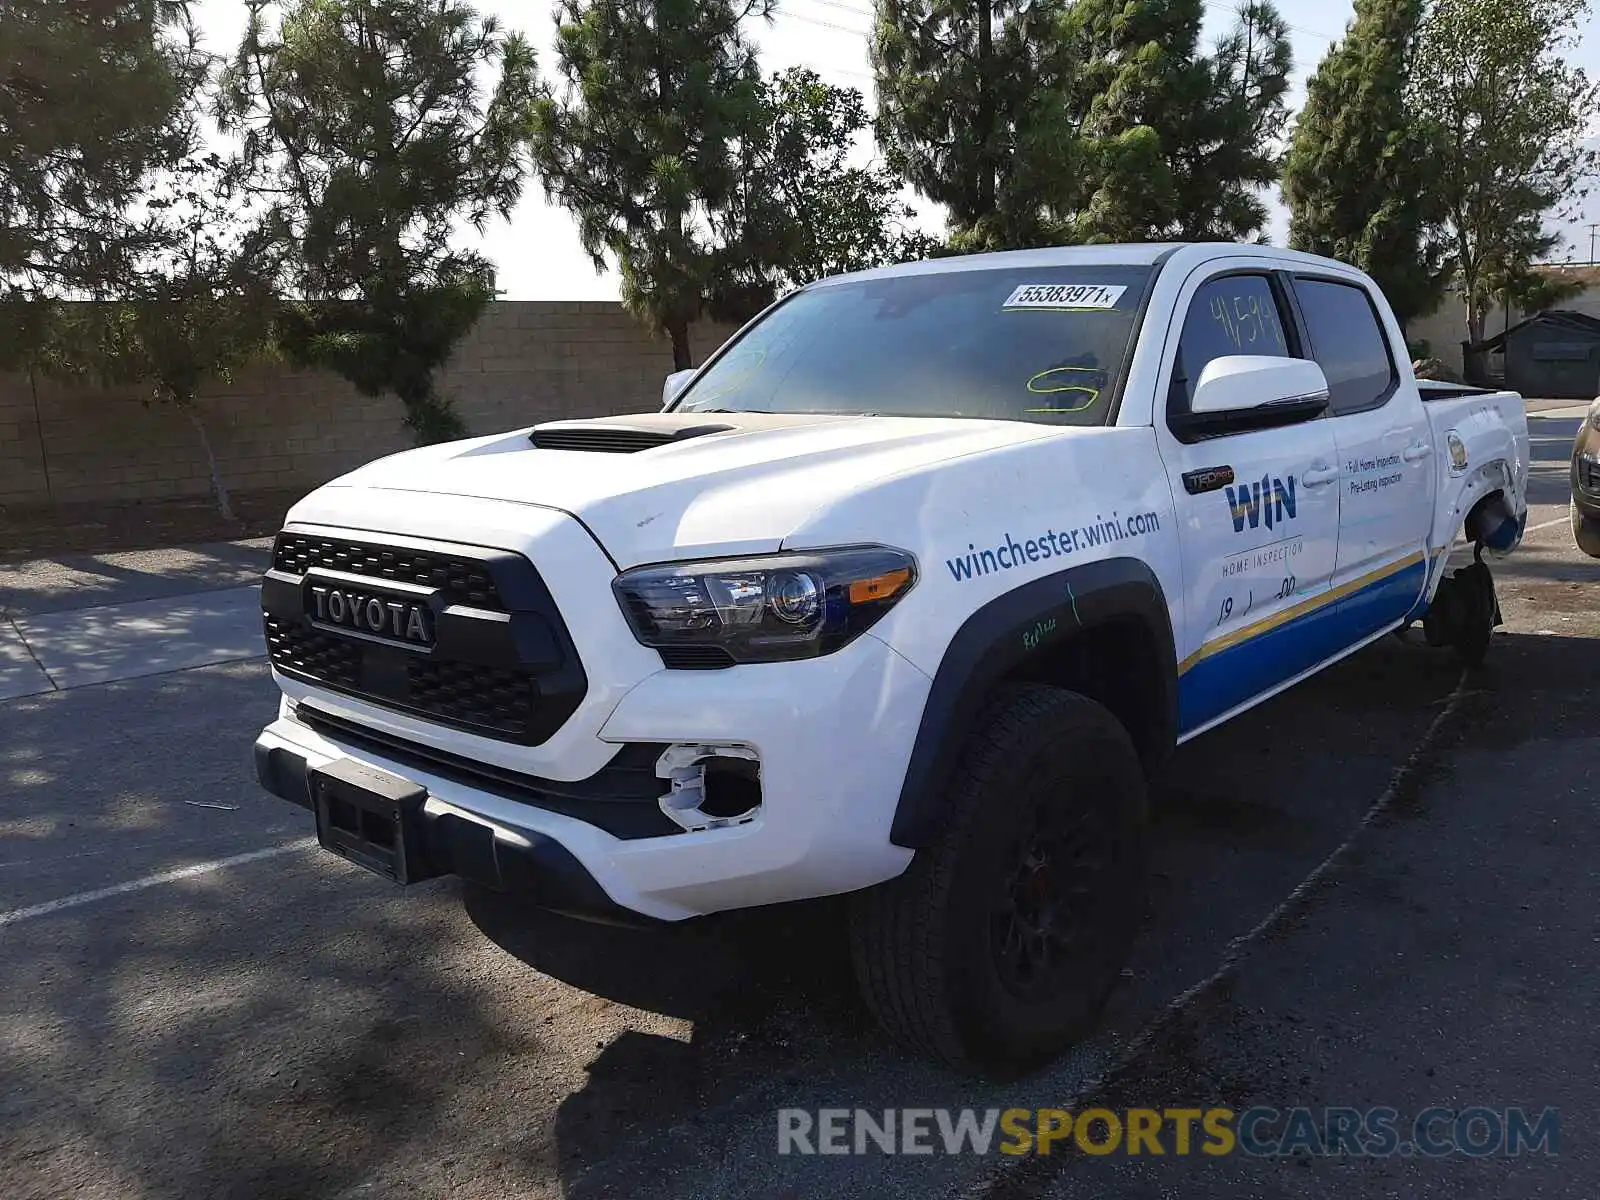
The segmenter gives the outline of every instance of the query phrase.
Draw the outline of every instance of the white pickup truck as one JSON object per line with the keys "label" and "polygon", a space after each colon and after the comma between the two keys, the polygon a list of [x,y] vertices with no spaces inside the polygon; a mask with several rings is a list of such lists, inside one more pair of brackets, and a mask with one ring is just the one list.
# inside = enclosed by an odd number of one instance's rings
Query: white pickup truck
{"label": "white pickup truck", "polygon": [[262,590],[266,640],[283,704],[256,744],[256,772],[270,792],[311,809],[322,846],[404,884],[451,873],[565,912],[670,922],[736,908],[851,892],[853,952],[866,1001],[892,1033],[955,1064],[982,1071],[1013,1071],[1061,1051],[1093,1021],[1139,928],[1148,785],[1176,747],[1410,622],[1475,661],[1499,616],[1483,554],[1515,549],[1525,524],[1530,442],[1519,396],[1416,383],[1392,312],[1367,276],[1337,262],[1255,245],[1140,245],[1058,249],[948,258],[820,281],[768,308],[687,379],[670,379],[664,412],[557,422],[394,455],[321,487],[291,510]]}

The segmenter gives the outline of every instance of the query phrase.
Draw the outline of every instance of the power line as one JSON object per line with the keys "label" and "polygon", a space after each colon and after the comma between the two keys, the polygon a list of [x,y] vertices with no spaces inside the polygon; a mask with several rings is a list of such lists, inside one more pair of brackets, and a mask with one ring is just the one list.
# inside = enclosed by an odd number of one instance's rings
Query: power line
{"label": "power line", "polygon": [[787,8],[775,10],[779,15],[791,20],[799,21],[810,25],[838,32],[850,34],[863,38],[870,36],[870,30],[859,29],[842,25],[797,13]]}
{"label": "power line", "polygon": [[874,11],[870,8],[865,8],[841,2],[841,0],[809,0],[809,2],[820,6],[834,9],[860,16],[875,17]]}

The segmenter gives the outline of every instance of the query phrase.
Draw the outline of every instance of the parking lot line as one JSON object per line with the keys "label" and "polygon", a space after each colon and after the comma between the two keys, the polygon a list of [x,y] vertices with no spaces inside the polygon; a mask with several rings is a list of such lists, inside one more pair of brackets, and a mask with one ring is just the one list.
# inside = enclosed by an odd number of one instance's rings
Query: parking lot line
{"label": "parking lot line", "polygon": [[1570,516],[1563,516],[1563,517],[1541,523],[1527,528],[1524,532],[1525,535],[1534,532],[1559,525],[1567,524],[1570,520]]}
{"label": "parking lot line", "polygon": [[201,876],[234,866],[308,849],[317,846],[316,838],[303,838],[292,842],[168,871],[104,888],[75,894],[45,903],[0,913],[0,928],[122,895]]}

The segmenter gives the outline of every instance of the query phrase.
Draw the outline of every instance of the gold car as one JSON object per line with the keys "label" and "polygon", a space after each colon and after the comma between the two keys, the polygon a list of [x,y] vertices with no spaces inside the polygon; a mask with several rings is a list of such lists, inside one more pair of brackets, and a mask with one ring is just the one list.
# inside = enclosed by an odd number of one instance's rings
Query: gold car
{"label": "gold car", "polygon": [[1590,406],[1575,441],[1571,464],[1571,521],[1574,538],[1579,548],[1590,557],[1600,558],[1600,398]]}

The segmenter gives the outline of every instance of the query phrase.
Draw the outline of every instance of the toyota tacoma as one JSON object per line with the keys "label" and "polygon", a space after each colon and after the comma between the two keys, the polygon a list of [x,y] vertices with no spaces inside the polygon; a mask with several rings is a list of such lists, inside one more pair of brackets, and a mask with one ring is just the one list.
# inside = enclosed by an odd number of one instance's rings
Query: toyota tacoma
{"label": "toyota tacoma", "polygon": [[820,280],[772,304],[695,371],[669,378],[662,411],[559,422],[396,454],[322,486],[290,510],[261,590],[266,642],[282,708],[255,745],[257,777],[275,795],[307,808],[322,847],[403,884],[450,873],[554,909],[604,919],[673,922],[734,909],[847,893],[856,974],[875,1016],[905,1042],[972,1071],[1010,1073],[1053,1056],[1085,1032],[1117,979],[1141,919],[1149,789],[1176,747],[1413,622],[1470,662],[1483,657],[1500,616],[1485,559],[1514,550],[1526,524],[1530,441],[1518,395],[1416,381],[1397,320],[1372,280],[1349,265],[1270,247],[1222,244],[1062,248],[945,258]]}

